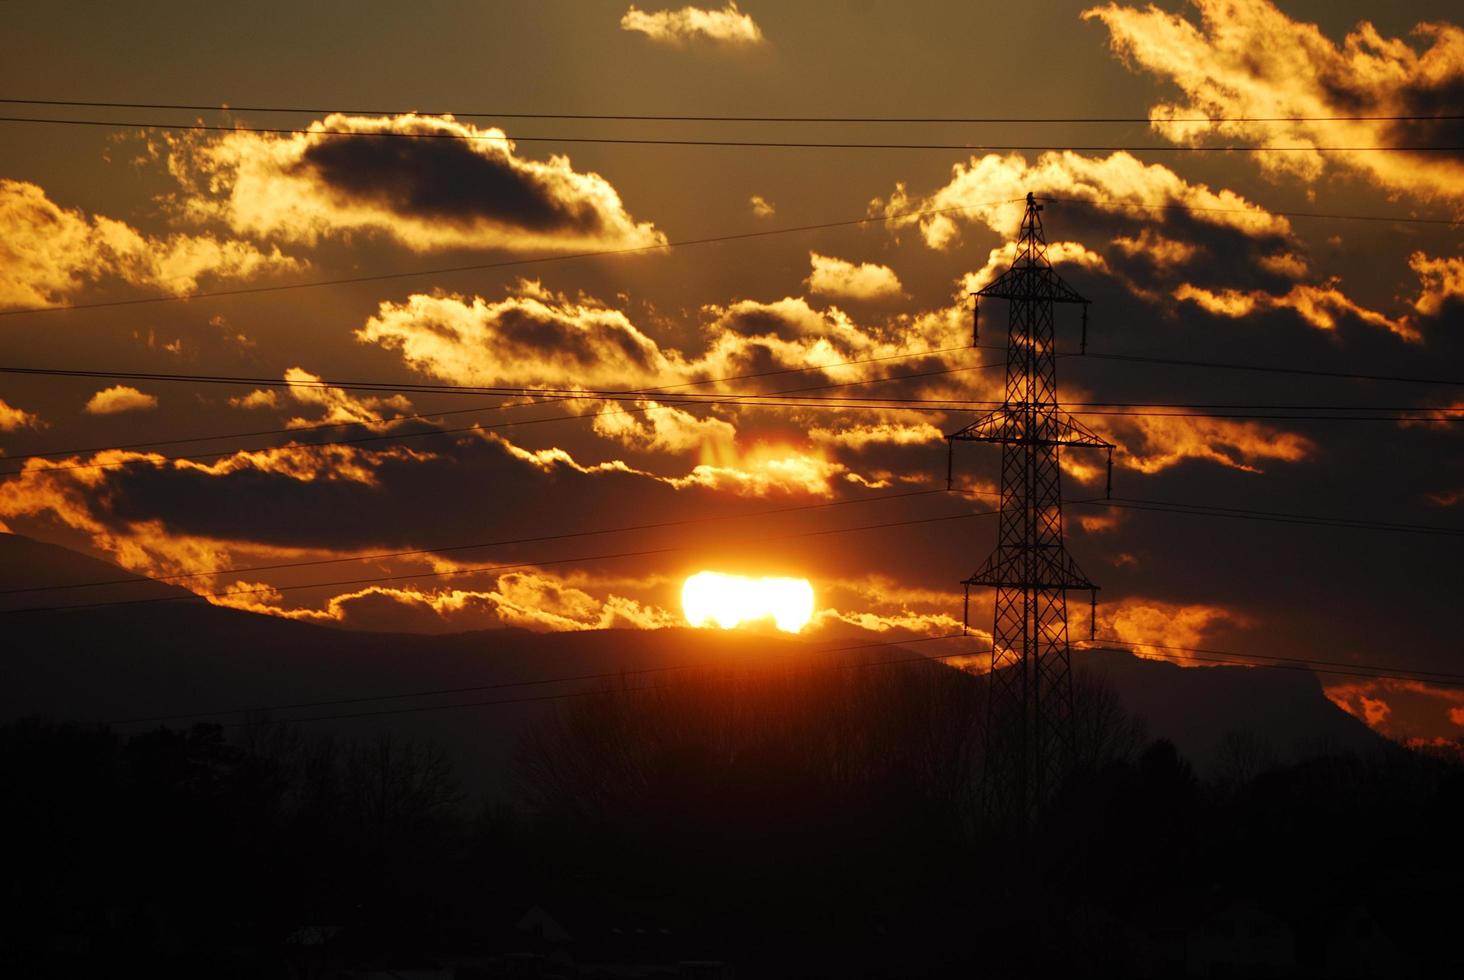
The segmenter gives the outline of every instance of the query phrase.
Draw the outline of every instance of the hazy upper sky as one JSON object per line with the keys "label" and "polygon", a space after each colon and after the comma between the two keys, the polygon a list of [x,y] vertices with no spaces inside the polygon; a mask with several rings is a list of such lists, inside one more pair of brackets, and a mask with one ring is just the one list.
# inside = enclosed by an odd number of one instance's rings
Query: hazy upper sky
{"label": "hazy upper sky", "polygon": [[[1147,5],[813,2],[690,7],[612,3],[39,4],[0,3],[0,97],[247,107],[228,111],[4,105],[0,115],[109,121],[111,125],[0,124],[0,364],[105,371],[594,390],[644,388],[763,374],[678,390],[743,393],[925,374],[821,394],[981,400],[999,396],[1000,369],[942,372],[1001,360],[999,350],[969,350],[964,295],[1002,270],[1025,192],[1056,198],[1043,213],[1062,275],[1091,299],[1090,351],[1464,381],[1460,226],[1306,218],[1296,212],[1444,219],[1464,216],[1464,127],[1458,119],[1185,123],[1171,119],[1449,115],[1464,106],[1464,39],[1453,4],[1202,2]],[[990,502],[932,495],[467,552],[441,550],[477,542],[847,501],[945,486],[945,440],[972,412],[611,403],[595,398],[500,410],[493,396],[0,375],[0,447],[6,457],[73,449],[70,454],[0,463],[0,524],[151,574],[200,573],[189,585],[253,609],[369,629],[652,627],[680,622],[678,587],[695,570],[807,576],[817,592],[814,637],[875,630],[891,640],[959,629],[959,586],[995,544],[989,517],[810,536],[809,531],[989,510]],[[1069,550],[1103,588],[1099,633],[1132,641],[1457,671],[1460,628],[1456,538],[1073,506],[1068,511]],[[1115,491],[1120,497],[1435,526],[1464,526],[1464,465],[1455,424],[1389,421],[1401,408],[1461,406],[1458,385],[1387,383],[1062,357],[1058,372],[1065,401],[1237,406],[1242,415],[1285,415],[1269,406],[1353,407],[1368,421],[1084,415],[1117,445]],[[1395,736],[1451,737],[1464,725],[1464,698],[1441,687],[1328,679],[1334,698]],[[1153,123],[943,124],[661,122],[514,118],[526,114],[1141,118]],[[72,310],[66,306],[623,250],[630,253],[285,291]],[[1022,150],[768,148],[577,143],[585,137],[1051,147]],[[216,569],[422,549],[424,555],[281,571],[211,574]],[[970,489],[994,487],[998,450],[963,446],[957,470]],[[1065,489],[1069,500],[1102,495],[1099,460],[1073,455]],[[665,249],[646,246],[868,218],[867,224]],[[983,341],[1004,341],[1004,308],[983,309]],[[1170,152],[1175,146],[1279,146],[1275,152]],[[380,576],[386,583],[270,591],[281,586]],[[428,574],[510,561],[526,568],[451,576]],[[230,436],[212,442],[102,449],[198,436]],[[973,624],[986,629],[991,599],[974,596]],[[1062,311],[1062,348],[1074,348],[1077,322]],[[236,132],[142,128],[200,122]],[[317,128],[358,136],[248,132]],[[269,431],[368,420],[368,427]]]}

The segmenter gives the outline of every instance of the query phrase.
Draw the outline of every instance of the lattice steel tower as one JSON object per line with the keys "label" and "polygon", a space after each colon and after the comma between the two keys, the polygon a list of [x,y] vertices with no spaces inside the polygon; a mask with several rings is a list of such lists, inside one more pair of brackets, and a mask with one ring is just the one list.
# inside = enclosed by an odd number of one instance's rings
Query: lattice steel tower
{"label": "lattice steel tower", "polygon": [[1094,608],[1097,588],[1064,550],[1059,455],[1064,446],[1107,450],[1110,488],[1113,446],[1058,408],[1054,351],[1054,303],[1082,304],[1084,350],[1088,301],[1063,282],[1047,260],[1040,206],[1030,192],[1012,267],[973,295],[973,347],[979,340],[979,298],[1000,298],[1010,302],[1004,405],[946,438],[952,455],[956,440],[995,443],[1002,445],[999,536],[996,550],[965,583],[968,626],[971,586],[989,586],[996,590],[985,748],[985,799],[989,818],[1010,828],[1028,825],[1072,758],[1075,736],[1066,603],[1068,590],[1087,590]]}

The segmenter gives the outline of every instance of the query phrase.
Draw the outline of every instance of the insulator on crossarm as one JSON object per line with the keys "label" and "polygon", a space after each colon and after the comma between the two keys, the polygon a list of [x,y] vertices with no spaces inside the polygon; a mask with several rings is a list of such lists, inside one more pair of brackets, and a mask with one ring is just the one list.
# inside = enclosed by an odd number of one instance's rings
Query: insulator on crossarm
{"label": "insulator on crossarm", "polygon": [[969,607],[970,583],[964,583],[964,587],[965,591],[963,603],[963,636],[969,635]]}
{"label": "insulator on crossarm", "polygon": [[972,319],[972,347],[979,347],[979,297],[973,296]]}
{"label": "insulator on crossarm", "polygon": [[947,491],[954,490],[953,479],[953,462],[954,440],[948,437],[948,461],[947,484]]}
{"label": "insulator on crossarm", "polygon": [[1107,450],[1106,482],[1105,491],[1105,499],[1111,499],[1113,464],[1113,447],[1109,446]]}

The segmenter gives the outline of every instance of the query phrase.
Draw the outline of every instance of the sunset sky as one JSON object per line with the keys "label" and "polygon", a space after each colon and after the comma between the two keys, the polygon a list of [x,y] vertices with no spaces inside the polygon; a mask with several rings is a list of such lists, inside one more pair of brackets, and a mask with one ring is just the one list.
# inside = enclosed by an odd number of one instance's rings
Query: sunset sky
{"label": "sunset sky", "polygon": [[[143,5],[0,3],[0,96],[15,99],[257,107],[224,111],[0,104],[0,116],[102,121],[112,125],[0,122],[0,366],[239,377],[251,384],[0,374],[0,528],[68,546],[252,610],[351,628],[435,632],[512,626],[546,629],[682,626],[681,585],[695,571],[808,578],[816,594],[811,639],[934,637],[961,629],[960,585],[995,545],[991,517],[900,523],[991,510],[992,497],[914,493],[946,487],[946,440],[1001,392],[1000,349],[970,349],[969,292],[1005,269],[1027,191],[1046,198],[1046,233],[1062,276],[1090,299],[1089,352],[1449,382],[1417,383],[1061,356],[1057,376],[1068,408],[1115,444],[1115,497],[1441,528],[1464,528],[1464,452],[1445,410],[1464,410],[1464,227],[1464,35],[1455,4],[1440,2],[889,3],[867,0],[674,7],[580,0],[209,5],[161,0]],[[1066,510],[1069,551],[1101,586],[1097,633],[1120,641],[1461,673],[1459,537],[1073,504]],[[1431,739],[1464,735],[1464,687],[1326,675],[1331,696],[1387,735]],[[1061,123],[748,122],[517,118],[531,114],[1078,119]],[[807,388],[830,405],[672,404],[594,394],[671,386],[676,394],[741,395]],[[966,490],[994,490],[999,450],[961,445],[955,471]],[[1068,501],[1103,496],[1101,457],[1064,457]],[[942,145],[947,148],[710,146],[575,142],[590,139]],[[547,388],[563,394],[545,404],[429,387]],[[263,384],[322,380],[418,386],[409,392]],[[982,309],[982,343],[1005,343],[1005,304]],[[36,604],[124,599],[113,589],[37,595]],[[1077,311],[1059,309],[1060,350],[1077,354]],[[344,279],[360,282],[188,299],[187,295]],[[222,570],[416,551],[411,555],[267,570]],[[971,603],[978,642],[990,627],[990,594]],[[926,399],[936,404],[865,408],[849,398]],[[1073,636],[1087,636],[1087,596],[1072,597]],[[1429,123],[1355,117],[1452,115]],[[470,543],[543,539],[470,551]]]}

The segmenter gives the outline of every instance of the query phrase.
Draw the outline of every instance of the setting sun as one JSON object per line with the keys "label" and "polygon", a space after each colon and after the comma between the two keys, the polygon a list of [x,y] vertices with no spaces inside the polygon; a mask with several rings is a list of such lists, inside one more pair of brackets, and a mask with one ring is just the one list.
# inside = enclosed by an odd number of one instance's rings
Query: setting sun
{"label": "setting sun", "polygon": [[685,618],[693,626],[715,625],[724,629],[771,618],[778,629],[787,632],[798,632],[810,621],[815,606],[812,586],[807,579],[779,577],[749,577],[704,571],[689,577],[682,588],[682,601]]}

